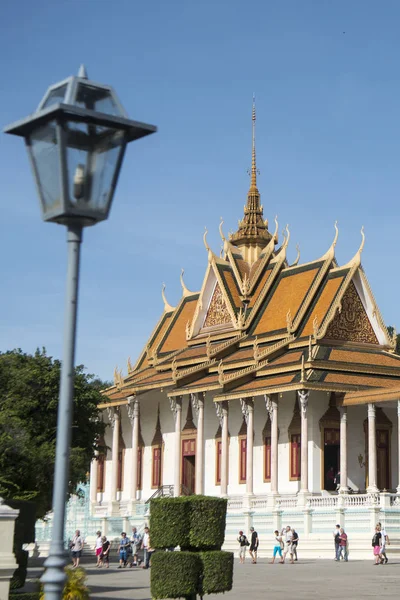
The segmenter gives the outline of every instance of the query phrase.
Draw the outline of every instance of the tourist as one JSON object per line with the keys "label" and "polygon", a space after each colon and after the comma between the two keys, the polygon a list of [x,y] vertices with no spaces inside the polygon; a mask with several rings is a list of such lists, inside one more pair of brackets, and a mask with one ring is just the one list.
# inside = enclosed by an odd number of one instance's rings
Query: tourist
{"label": "tourist", "polygon": [[380,557],[381,539],[382,535],[381,534],[380,527],[378,524],[375,529],[375,532],[373,536],[372,541],[373,552],[375,560],[375,566],[380,564]]}
{"label": "tourist", "polygon": [[71,548],[73,568],[77,568],[79,565],[83,547],[83,540],[80,534],[80,530],[76,530],[75,534],[70,544],[70,548]]}
{"label": "tourist", "polygon": [[110,543],[107,539],[106,536],[102,536],[101,541],[102,539],[102,552],[100,556],[100,564],[101,568],[105,563],[106,568],[109,568],[109,559]]}
{"label": "tourist", "polygon": [[151,540],[149,536],[148,543],[146,557],[146,561],[144,567],[145,568],[147,569],[150,568],[151,564],[151,557],[154,551],[154,550],[151,546]]}
{"label": "tourist", "polygon": [[149,535],[150,531],[147,525],[144,529],[144,533],[141,546],[144,552],[144,561],[143,568],[148,568],[149,562],[148,556],[149,548],[150,537]]}
{"label": "tourist", "polygon": [[295,558],[294,559],[295,562],[298,561],[297,552],[297,548],[299,540],[299,538],[298,533],[294,530],[296,529],[292,528],[292,544],[293,554]]}
{"label": "tourist", "polygon": [[340,470],[338,470],[335,475],[334,479],[334,483],[336,487],[335,486],[336,491],[339,491],[340,487]]}
{"label": "tourist", "polygon": [[252,564],[256,564],[257,562],[257,552],[259,544],[258,533],[254,530],[254,526],[250,528],[251,536],[251,540],[250,544],[249,553],[252,559]]}
{"label": "tourist", "polygon": [[340,528],[339,545],[339,553],[338,558],[340,561],[341,557],[346,563],[348,561],[348,557],[347,548],[348,537],[343,528]]}
{"label": "tourist", "polygon": [[276,555],[279,554],[280,558],[280,563],[283,563],[282,550],[284,546],[282,536],[277,529],[276,531],[275,529],[274,536],[273,557],[270,564],[274,564]]}
{"label": "tourist", "polygon": [[239,538],[238,536],[237,540],[239,543],[239,554],[240,564],[244,564],[245,560],[246,548],[249,544],[249,543],[246,536],[244,535],[243,531],[239,531]]}
{"label": "tourist", "polygon": [[380,528],[381,532],[381,543],[380,556],[381,564],[386,564],[388,563],[388,559],[386,553],[386,544],[390,546],[390,541],[386,531],[382,526],[380,522],[377,524]]}
{"label": "tourist", "polygon": [[97,536],[94,549],[97,561],[96,565],[98,569],[101,565],[100,564],[101,561],[100,556],[102,552],[102,540],[101,531],[97,531],[96,534]]}
{"label": "tourist", "polygon": [[335,561],[339,561],[340,541],[340,526],[341,525],[337,524],[333,532],[334,543],[335,551]]}
{"label": "tourist", "polygon": [[326,489],[329,490],[334,490],[334,483],[335,475],[334,468],[332,465],[326,473]]}
{"label": "tourist", "polygon": [[292,531],[290,526],[287,526],[285,532],[285,546],[282,563],[283,562],[284,564],[286,557],[286,556],[289,552],[290,558],[290,563],[294,565],[293,554],[293,549],[292,545],[293,537]]}
{"label": "tourist", "polygon": [[138,549],[140,548],[142,539],[140,534],[137,532],[137,528],[132,526],[131,544],[132,558],[130,563],[130,567],[139,565],[140,564],[138,558]]}
{"label": "tourist", "polygon": [[122,532],[119,547],[119,564],[118,568],[126,567],[127,563],[128,555],[128,550],[130,547],[130,542],[128,538],[127,537],[126,532]]}

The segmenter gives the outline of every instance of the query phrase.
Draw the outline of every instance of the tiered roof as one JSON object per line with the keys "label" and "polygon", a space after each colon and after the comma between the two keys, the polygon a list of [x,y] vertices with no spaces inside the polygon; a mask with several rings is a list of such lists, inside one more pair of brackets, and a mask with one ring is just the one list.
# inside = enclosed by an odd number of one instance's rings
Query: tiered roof
{"label": "tiered roof", "polygon": [[390,337],[379,311],[361,264],[364,236],[363,229],[361,246],[348,264],[339,267],[335,258],[338,229],[336,224],[333,242],[325,254],[313,262],[299,264],[299,254],[293,266],[288,264],[286,254],[290,236],[288,226],[283,234],[283,243],[278,249],[278,223],[276,218],[274,234],[269,232],[256,182],[255,125],[255,109],[253,104],[253,139],[251,181],[244,217],[239,223],[238,231],[226,239],[220,223],[220,232],[224,245],[224,257],[217,257],[207,244],[207,231],[203,237],[209,260],[200,292],[190,292],[186,287],[181,273],[182,297],[177,307],[170,306],[166,300],[163,287],[164,310],[135,366],[129,360],[127,376],[116,370],[114,376],[114,385],[104,392],[112,403],[124,403],[128,396],[145,394],[152,390],[163,390],[171,397],[191,393],[212,391],[216,401],[228,400],[299,389],[324,390],[347,394],[350,403],[357,403],[360,391],[370,390],[374,398],[383,387],[382,399],[393,399],[395,390],[400,388],[400,356],[394,354],[395,337]]}

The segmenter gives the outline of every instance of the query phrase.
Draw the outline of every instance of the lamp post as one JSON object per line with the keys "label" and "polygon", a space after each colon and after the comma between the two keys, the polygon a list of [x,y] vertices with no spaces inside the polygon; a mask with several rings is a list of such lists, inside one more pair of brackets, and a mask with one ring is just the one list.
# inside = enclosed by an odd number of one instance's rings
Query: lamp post
{"label": "lamp post", "polygon": [[49,88],[34,114],[5,128],[5,132],[23,137],[27,147],[41,204],[43,220],[61,224],[67,227],[68,256],[64,340],[57,422],[56,455],[53,494],[53,529],[49,556],[45,563],[46,571],[42,577],[46,600],[61,600],[65,578],[64,525],[69,476],[69,463],[73,406],[74,365],[79,274],[80,250],[83,228],[108,218],[127,143],[155,132],[157,127],[129,120],[112,87],[89,81],[85,68],[81,66],[77,77],[71,77]]}

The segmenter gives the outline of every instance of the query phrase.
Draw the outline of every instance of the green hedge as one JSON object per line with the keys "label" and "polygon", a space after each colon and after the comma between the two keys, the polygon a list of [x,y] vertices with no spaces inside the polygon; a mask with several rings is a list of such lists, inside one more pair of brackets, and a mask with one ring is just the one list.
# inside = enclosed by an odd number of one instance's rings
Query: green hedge
{"label": "green hedge", "polygon": [[191,552],[177,552],[157,551],[152,555],[151,562],[151,580],[150,585],[152,599],[178,598],[196,595],[198,591],[200,577],[202,566],[202,562],[199,554]]}
{"label": "green hedge", "polygon": [[187,498],[190,505],[190,546],[197,549],[210,549],[220,550],[224,542],[225,532],[227,503],[227,499],[207,496],[194,495]]}
{"label": "green hedge", "polygon": [[39,592],[31,592],[29,593],[10,593],[9,596],[9,600],[39,600],[40,594]]}
{"label": "green hedge", "polygon": [[150,526],[152,546],[156,548],[167,548],[179,546],[183,549],[195,549],[199,550],[214,549],[220,549],[224,541],[227,503],[227,499],[206,496],[195,495],[175,498],[161,498],[150,501]]}
{"label": "green hedge", "polygon": [[153,548],[159,548],[163,549],[177,546],[186,547],[189,545],[189,534],[190,524],[189,505],[187,501],[187,497],[179,497],[175,498],[159,498],[150,501],[150,520],[151,542]]}
{"label": "green hedge", "polygon": [[205,594],[214,594],[232,590],[233,580],[233,575],[234,555],[232,552],[220,551],[209,551],[207,552],[201,552],[200,556],[202,563],[202,567],[203,579],[199,593],[201,596]]}

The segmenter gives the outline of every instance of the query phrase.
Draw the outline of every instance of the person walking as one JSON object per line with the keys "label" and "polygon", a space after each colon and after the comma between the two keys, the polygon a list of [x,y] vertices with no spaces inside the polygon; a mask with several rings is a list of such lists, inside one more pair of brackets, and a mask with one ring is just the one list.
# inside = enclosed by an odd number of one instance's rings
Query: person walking
{"label": "person walking", "polygon": [[381,537],[381,533],[379,525],[378,524],[375,528],[375,532],[372,539],[373,554],[375,559],[375,563],[374,564],[375,566],[380,564],[380,559]]}
{"label": "person walking", "polygon": [[297,552],[297,548],[299,540],[299,538],[298,533],[294,530],[296,529],[292,528],[292,547],[294,559],[295,562],[298,561]]}
{"label": "person walking", "polygon": [[144,561],[143,568],[147,569],[149,565],[149,561],[148,554],[149,551],[150,533],[149,527],[146,526],[144,529],[144,533],[142,541],[142,548],[144,552]]}
{"label": "person walking", "polygon": [[258,535],[253,526],[250,528],[251,536],[251,540],[249,549],[249,553],[251,557],[252,561],[252,565],[257,563],[257,554],[259,543]]}
{"label": "person walking", "polygon": [[101,541],[102,539],[102,552],[100,556],[100,566],[101,568],[104,564],[108,569],[109,567],[109,554],[111,543],[107,540],[106,536],[102,536]]}
{"label": "person walking", "polygon": [[75,534],[70,544],[71,551],[72,557],[73,568],[79,567],[80,560],[82,552],[83,546],[83,540],[80,533],[80,530],[76,530]]}
{"label": "person walking", "polygon": [[103,544],[102,540],[101,531],[97,531],[96,534],[97,536],[94,548],[97,562],[95,563],[98,569],[101,565],[101,561],[100,557],[102,552],[102,544]]}
{"label": "person walking", "polygon": [[293,537],[292,531],[290,526],[286,526],[285,539],[285,547],[283,557],[283,563],[285,562],[286,556],[289,552],[290,558],[290,563],[294,565],[293,554],[293,549],[292,545]]}
{"label": "person walking", "polygon": [[138,549],[139,551],[141,545],[142,539],[141,535],[137,532],[137,528],[136,527],[132,527],[131,544],[132,558],[130,563],[130,567],[134,566],[138,566],[139,562],[138,561]]}
{"label": "person walking", "polygon": [[127,563],[128,555],[128,549],[130,546],[130,542],[128,538],[127,537],[126,532],[122,532],[119,546],[118,551],[119,549],[119,564],[118,568],[126,567]]}
{"label": "person walking", "polygon": [[339,553],[338,558],[340,561],[341,557],[346,563],[348,560],[347,545],[348,541],[348,537],[343,528],[340,528],[339,545]]}
{"label": "person walking", "polygon": [[243,531],[239,531],[239,538],[238,536],[237,540],[239,543],[239,555],[240,563],[243,564],[245,563],[246,548],[249,544],[249,543],[246,536],[244,535]]}
{"label": "person walking", "polygon": [[335,561],[339,560],[340,540],[340,526],[341,525],[337,524],[333,532],[334,543],[335,551]]}
{"label": "person walking", "polygon": [[275,529],[274,536],[273,556],[270,564],[274,564],[276,555],[279,554],[280,558],[280,563],[283,563],[282,550],[284,545],[283,542],[282,536],[277,529],[276,531]]}
{"label": "person walking", "polygon": [[390,545],[390,541],[386,531],[384,527],[383,528],[380,522],[376,524],[380,527],[381,535],[381,541],[380,556],[381,564],[386,564],[388,563],[388,559],[386,553],[386,545]]}

